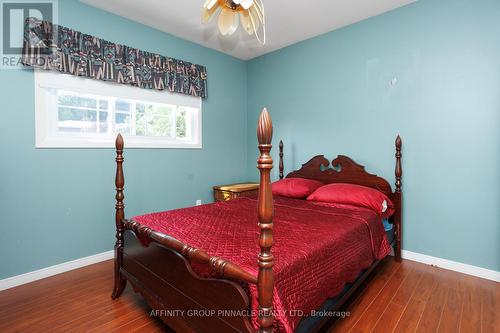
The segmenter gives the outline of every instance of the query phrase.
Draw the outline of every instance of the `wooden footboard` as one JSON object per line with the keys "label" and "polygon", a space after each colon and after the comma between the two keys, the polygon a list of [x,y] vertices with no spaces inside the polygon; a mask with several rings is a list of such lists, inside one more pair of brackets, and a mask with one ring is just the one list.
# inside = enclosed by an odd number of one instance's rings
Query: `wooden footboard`
{"label": "wooden footboard", "polygon": [[[270,155],[272,135],[272,123],[268,112],[264,108],[258,121],[257,132],[260,154],[257,166],[261,174],[257,216],[259,220],[260,235],[259,244],[261,250],[258,259],[258,276],[256,277],[232,262],[219,257],[212,257],[202,250],[189,246],[174,238],[141,225],[133,220],[125,220],[124,211],[123,137],[118,135],[116,141],[116,212],[115,275],[112,299],[120,296],[129,280],[135,291],[141,293],[153,310],[153,315],[158,316],[172,328],[178,332],[254,332],[251,322],[250,300],[242,285],[256,284],[258,291],[258,319],[261,333],[271,333],[273,324],[272,301],[274,288],[273,271],[274,260],[271,251],[273,240],[272,232],[273,202],[270,181],[270,171],[274,165]],[[203,278],[194,273],[191,264],[206,265],[218,278]]]}
{"label": "wooden footboard", "polygon": [[247,295],[240,284],[224,279],[210,279],[200,278],[192,269],[188,260],[179,253],[156,242],[152,242],[146,247],[141,241],[139,236],[131,229],[124,232],[124,247],[122,267],[120,272],[132,285],[134,290],[141,293],[153,310],[153,315],[158,316],[173,329],[177,332],[254,332],[253,328],[247,315],[250,303]]}

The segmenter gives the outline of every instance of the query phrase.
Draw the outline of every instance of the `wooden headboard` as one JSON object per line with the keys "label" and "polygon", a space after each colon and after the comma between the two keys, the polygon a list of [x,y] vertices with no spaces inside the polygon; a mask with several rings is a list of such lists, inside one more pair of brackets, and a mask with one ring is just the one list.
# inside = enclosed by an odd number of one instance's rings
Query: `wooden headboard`
{"label": "wooden headboard", "polygon": [[[398,135],[395,142],[396,153],[395,155],[396,159],[395,174],[396,180],[394,193],[387,180],[374,174],[367,173],[364,166],[357,163],[349,157],[342,155],[338,155],[331,163],[322,155],[314,156],[299,169],[286,174],[286,178],[302,178],[318,180],[326,184],[335,183],[347,183],[360,185],[373,188],[385,194],[393,203],[395,207],[395,212],[389,221],[395,226],[395,234],[396,242],[395,253],[397,261],[401,261],[401,235],[402,213],[402,176],[401,155],[402,141]],[[279,149],[279,176],[281,180],[284,177],[283,148],[283,142],[280,140]]]}
{"label": "wooden headboard", "polygon": [[356,184],[377,189],[385,194],[389,197],[392,197],[392,190],[390,185],[385,179],[369,173],[365,171],[365,167],[357,163],[347,156],[341,155],[337,156],[332,162],[330,167],[330,162],[322,155],[318,155],[312,158],[299,169],[288,174],[286,178],[304,178],[318,180],[326,184],[335,183],[345,183]]}

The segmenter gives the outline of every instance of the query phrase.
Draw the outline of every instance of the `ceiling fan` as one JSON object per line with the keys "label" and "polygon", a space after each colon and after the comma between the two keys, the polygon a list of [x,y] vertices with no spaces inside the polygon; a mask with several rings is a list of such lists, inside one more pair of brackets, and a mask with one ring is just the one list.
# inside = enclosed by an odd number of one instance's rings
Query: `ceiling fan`
{"label": "ceiling fan", "polygon": [[265,26],[265,19],[264,6],[262,0],[206,0],[203,6],[202,19],[202,23],[207,24],[211,19],[211,18],[218,15],[218,26],[219,30],[222,35],[232,35],[237,29],[240,22],[245,31],[250,35],[254,34],[260,44],[264,45],[266,41]]}

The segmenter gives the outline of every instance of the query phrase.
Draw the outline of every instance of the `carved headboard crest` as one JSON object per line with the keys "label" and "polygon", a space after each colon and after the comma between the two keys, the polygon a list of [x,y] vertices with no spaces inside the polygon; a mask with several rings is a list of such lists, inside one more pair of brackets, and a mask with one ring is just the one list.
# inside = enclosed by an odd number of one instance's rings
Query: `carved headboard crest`
{"label": "carved headboard crest", "polygon": [[356,184],[369,187],[374,188],[382,192],[391,197],[393,192],[389,183],[384,179],[374,174],[371,174],[365,171],[365,167],[357,163],[347,156],[339,155],[332,161],[331,166],[329,160],[322,155],[318,155],[312,158],[299,169],[288,174],[286,178],[304,178],[318,180],[327,184],[332,183],[347,183]]}

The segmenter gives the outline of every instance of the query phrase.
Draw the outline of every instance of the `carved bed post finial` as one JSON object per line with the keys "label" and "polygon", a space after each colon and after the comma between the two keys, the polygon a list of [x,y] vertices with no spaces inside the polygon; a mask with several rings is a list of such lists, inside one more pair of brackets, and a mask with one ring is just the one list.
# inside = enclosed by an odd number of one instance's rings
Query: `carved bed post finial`
{"label": "carved bed post finial", "polygon": [[273,161],[270,155],[273,130],[270,115],[265,107],[260,114],[257,128],[258,146],[260,153],[257,167],[260,172],[260,184],[258,202],[258,216],[260,232],[259,244],[260,248],[260,253],[258,257],[259,272],[258,275],[258,290],[259,316],[258,320],[260,328],[259,333],[273,333],[273,308],[272,303],[273,299],[274,279],[273,271],[274,259],[271,250],[273,243],[273,238],[272,234],[274,209],[273,208],[273,200],[270,179],[270,172],[273,167]]}
{"label": "carved bed post finial", "polygon": [[122,265],[123,255],[123,242],[124,244],[123,236],[124,228],[123,224],[124,216],[124,193],[123,195],[124,189],[123,160],[123,152],[124,142],[121,134],[118,134],[115,142],[116,154],[116,174],[115,179],[116,193],[115,197],[116,201],[115,209],[116,239],[115,246],[114,275],[114,287],[112,297],[114,299],[119,297],[123,291],[126,285],[126,280],[121,276],[120,269]]}
{"label": "carved bed post finial", "polygon": [[283,142],[284,141],[280,140],[279,147],[279,178],[282,179],[284,178],[284,171],[283,154]]}
{"label": "carved bed post finial", "polygon": [[401,254],[402,246],[401,248],[402,230],[402,174],[403,174],[401,161],[402,155],[402,141],[400,136],[398,135],[395,142],[396,153],[395,155],[396,159],[395,174],[395,185],[394,202],[396,209],[394,216],[395,234],[396,241],[395,252],[395,257],[396,261],[401,262],[402,259]]}
{"label": "carved bed post finial", "polygon": [[395,142],[396,152],[396,166],[395,170],[396,182],[395,184],[396,188],[396,192],[399,193],[401,192],[402,182],[402,169],[401,162],[402,152],[401,154],[402,142],[401,137],[398,135]]}

